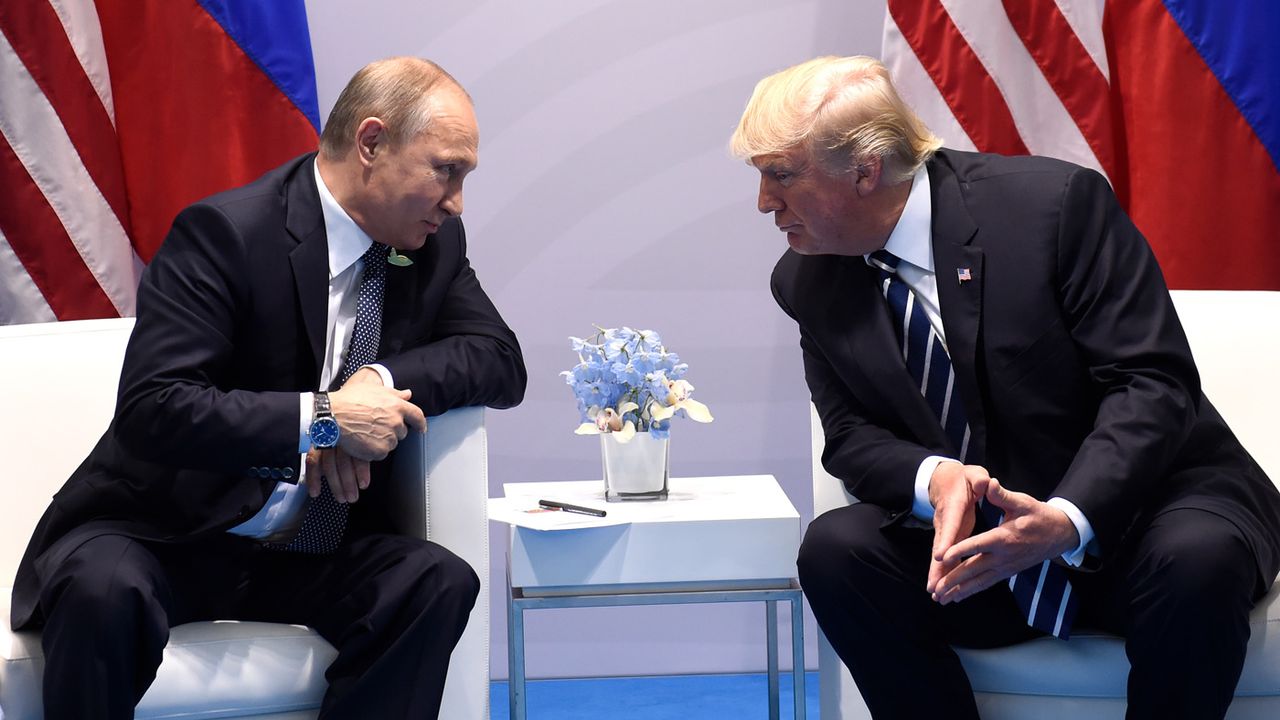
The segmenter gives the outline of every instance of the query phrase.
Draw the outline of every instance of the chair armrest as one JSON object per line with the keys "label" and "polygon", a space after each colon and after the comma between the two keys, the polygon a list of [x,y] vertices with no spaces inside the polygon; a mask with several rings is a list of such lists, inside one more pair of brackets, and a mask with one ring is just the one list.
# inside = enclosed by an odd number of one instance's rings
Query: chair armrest
{"label": "chair armrest", "polygon": [[816,517],[830,510],[858,502],[858,500],[847,491],[842,481],[829,474],[822,465],[821,459],[825,445],[825,435],[816,408],[810,403],[811,451],[814,515]]}
{"label": "chair armrest", "polygon": [[481,580],[481,590],[464,633],[451,658],[440,716],[462,720],[487,720],[489,716],[489,552],[487,450],[484,407],[455,408],[439,416],[428,418],[428,431],[424,434],[410,433],[394,452],[391,474],[392,521],[396,532],[428,539],[448,549],[469,563]]}
{"label": "chair armrest", "polygon": [[[402,441],[393,456],[390,482],[393,501],[392,520],[396,532],[432,540],[466,556],[453,546],[452,540],[461,538],[464,546],[473,538],[477,517],[487,540],[487,439],[484,423],[484,408],[468,407],[455,409],[428,419],[428,432],[423,435],[411,433]],[[431,515],[433,506],[444,511],[437,516]]]}

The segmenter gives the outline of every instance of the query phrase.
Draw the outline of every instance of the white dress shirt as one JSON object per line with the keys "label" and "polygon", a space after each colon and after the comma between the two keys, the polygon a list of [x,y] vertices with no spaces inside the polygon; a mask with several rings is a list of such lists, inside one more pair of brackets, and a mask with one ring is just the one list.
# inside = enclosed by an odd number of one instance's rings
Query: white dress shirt
{"label": "white dress shirt", "polygon": [[[884,246],[885,250],[902,260],[897,269],[897,275],[911,290],[929,318],[930,324],[945,348],[947,347],[945,331],[942,321],[932,247],[932,230],[931,188],[927,171],[922,167],[912,179],[912,187],[901,216]],[[932,474],[941,462],[948,461],[959,462],[951,458],[940,456],[930,456],[921,463],[916,474],[912,515],[922,521],[931,523],[934,509],[929,500],[928,490]],[[1052,497],[1046,502],[1067,514],[1078,531],[1081,542],[1075,550],[1063,554],[1063,560],[1074,566],[1079,566],[1083,561],[1086,547],[1094,536],[1091,524],[1075,504],[1061,497]]]}
{"label": "white dress shirt", "polygon": [[[325,224],[328,246],[329,284],[326,323],[325,359],[322,366],[319,388],[329,388],[340,373],[354,327],[357,311],[359,284],[364,268],[362,257],[373,241],[351,218],[331,194],[313,160],[313,170]],[[264,506],[253,518],[230,529],[231,533],[262,539],[290,538],[300,524],[306,505],[306,466],[304,457],[297,484],[279,482]],[[311,447],[309,430],[314,410],[314,392],[302,392],[300,396],[299,452],[305,454]],[[394,387],[390,372],[382,365],[374,364],[369,366],[378,372],[386,386]]]}

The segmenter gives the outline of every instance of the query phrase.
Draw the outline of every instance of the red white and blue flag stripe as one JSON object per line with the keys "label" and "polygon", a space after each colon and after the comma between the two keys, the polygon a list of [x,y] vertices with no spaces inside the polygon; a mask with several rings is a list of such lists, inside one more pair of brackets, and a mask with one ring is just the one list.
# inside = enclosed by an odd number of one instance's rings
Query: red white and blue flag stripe
{"label": "red white and blue flag stripe", "polygon": [[1012,154],[1032,153],[1057,157],[1096,169],[1108,177],[1130,216],[1152,244],[1171,287],[1193,289],[1280,289],[1280,41],[1280,3],[1267,0],[889,0],[882,54],[905,98],[949,147]]}
{"label": "red white and blue flag stripe", "polygon": [[248,181],[290,157],[316,148],[319,121],[314,69],[303,0],[22,0],[0,2],[0,324],[132,315],[140,268],[156,251],[177,211],[196,199]]}

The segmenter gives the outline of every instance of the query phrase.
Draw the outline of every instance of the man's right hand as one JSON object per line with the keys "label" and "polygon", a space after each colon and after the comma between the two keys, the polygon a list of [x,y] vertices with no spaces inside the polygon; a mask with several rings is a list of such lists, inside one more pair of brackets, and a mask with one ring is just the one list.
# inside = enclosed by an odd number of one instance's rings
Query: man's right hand
{"label": "man's right hand", "polygon": [[944,555],[951,546],[969,537],[975,527],[977,502],[984,497],[991,479],[986,469],[976,465],[965,465],[951,461],[939,463],[930,479],[929,499],[934,509],[933,523],[935,532],[927,582],[927,591],[933,594],[939,581],[964,558],[958,558],[948,563],[943,562]]}
{"label": "man's right hand", "polygon": [[357,501],[360,491],[368,488],[371,480],[371,470],[369,462],[355,459],[340,448],[311,448],[306,457],[306,479],[307,491],[313,499],[321,494],[323,484],[327,483],[334,498],[341,503],[353,503]]}
{"label": "man's right hand", "polygon": [[[367,381],[362,370],[349,379],[341,389],[330,393],[331,410],[341,429],[339,447],[355,459],[369,461],[384,459],[412,429],[421,432],[426,432],[426,419],[421,409],[409,402],[412,392],[387,387],[378,382]],[[369,374],[377,375],[370,369]]]}

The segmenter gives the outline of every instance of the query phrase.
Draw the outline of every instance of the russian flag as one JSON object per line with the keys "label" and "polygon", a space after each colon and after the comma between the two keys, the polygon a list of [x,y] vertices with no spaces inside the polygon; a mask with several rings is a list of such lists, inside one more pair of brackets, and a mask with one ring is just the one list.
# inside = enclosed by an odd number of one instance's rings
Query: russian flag
{"label": "russian flag", "polygon": [[1031,153],[1063,158],[1098,170],[1108,177],[1130,216],[1152,245],[1171,287],[1193,289],[1280,289],[1280,42],[1280,4],[1269,0],[1107,0],[1105,4],[1092,0],[888,0],[883,55],[904,96],[950,147],[1014,154]]}
{"label": "russian flag", "polygon": [[303,0],[27,0],[0,3],[0,188],[0,324],[133,314],[137,277],[163,239],[177,211],[196,199],[246,182],[297,154],[316,149],[319,125],[314,69]]}

